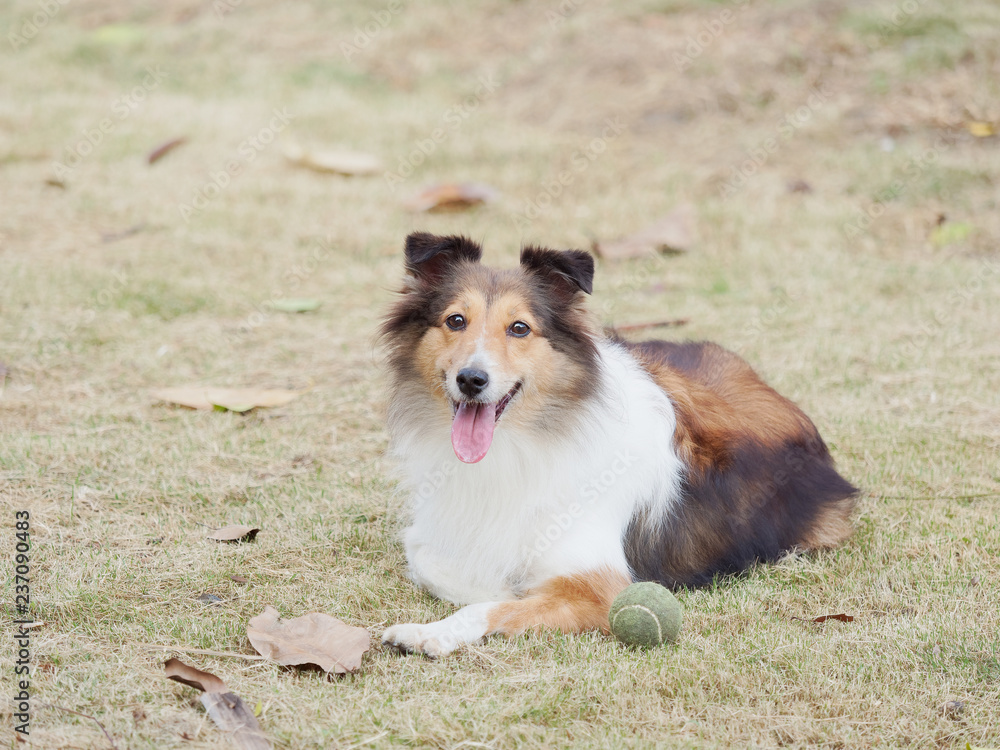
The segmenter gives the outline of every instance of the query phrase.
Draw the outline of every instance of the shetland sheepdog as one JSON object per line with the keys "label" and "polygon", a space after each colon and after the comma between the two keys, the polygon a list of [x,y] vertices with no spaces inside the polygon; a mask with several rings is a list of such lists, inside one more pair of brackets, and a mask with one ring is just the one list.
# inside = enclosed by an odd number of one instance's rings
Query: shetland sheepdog
{"label": "shetland sheepdog", "polygon": [[740,357],[712,343],[629,342],[602,330],[586,312],[585,297],[592,292],[594,261],[587,252],[524,247],[516,270],[499,270],[481,265],[481,247],[465,237],[413,233],[405,241],[405,284],[382,326],[392,386],[388,415],[391,454],[396,458],[411,517],[403,540],[411,579],[437,597],[465,606],[446,619],[428,624],[398,624],[384,631],[384,644],[436,658],[493,633],[512,635],[543,626],[570,632],[609,628],[608,611],[615,596],[633,581],[655,581],[672,588],[701,586],[790,552],[833,547],[849,536],[857,490],[838,474],[816,427],[797,406],[768,387]]}

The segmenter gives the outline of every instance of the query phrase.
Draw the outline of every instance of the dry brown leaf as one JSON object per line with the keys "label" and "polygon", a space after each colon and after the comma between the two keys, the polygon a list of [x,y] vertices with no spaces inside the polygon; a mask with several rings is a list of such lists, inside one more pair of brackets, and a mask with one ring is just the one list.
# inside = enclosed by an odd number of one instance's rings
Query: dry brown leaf
{"label": "dry brown leaf", "polygon": [[142,231],[146,227],[145,223],[141,223],[130,226],[126,229],[116,232],[102,233],[101,238],[102,242],[106,243],[110,243],[125,239]]}
{"label": "dry brown leaf", "polygon": [[204,693],[201,697],[201,701],[210,717],[222,731],[227,732],[233,745],[240,750],[268,750],[274,746],[263,732],[252,709],[238,696],[232,692],[222,693]]}
{"label": "dry brown leaf", "polygon": [[267,408],[283,406],[296,398],[306,391],[251,388],[213,388],[192,385],[188,386],[154,389],[151,394],[155,399],[194,409],[219,409],[243,413],[255,408]]}
{"label": "dry brown leaf", "polygon": [[683,318],[679,319],[675,319],[620,325],[614,327],[615,331],[620,333],[627,332],[638,332],[654,328],[669,327],[676,327],[686,325],[690,322],[690,318]]}
{"label": "dry brown leaf", "polygon": [[424,189],[419,193],[404,201],[404,207],[413,212],[429,212],[463,210],[479,204],[493,201],[497,196],[497,191],[489,185],[482,183],[466,182],[468,183],[447,183],[434,185]]}
{"label": "dry brown leaf", "polygon": [[186,664],[177,658],[172,658],[164,663],[165,674],[167,678],[207,693],[229,693],[229,688],[223,680],[213,674],[198,669]]}
{"label": "dry brown leaf", "polygon": [[967,128],[972,135],[979,138],[984,138],[992,136],[996,134],[996,129],[993,124],[989,122],[972,121],[967,123]]}
{"label": "dry brown leaf", "polygon": [[791,619],[805,622],[822,623],[828,620],[835,620],[843,622],[853,622],[854,618],[853,616],[841,613],[839,614],[831,614],[818,616],[810,619],[797,617],[793,616]]}
{"label": "dry brown leaf", "polygon": [[187,142],[187,137],[179,137],[167,141],[158,146],[150,152],[147,157],[147,161],[150,165],[154,164],[173,150]]}
{"label": "dry brown leaf", "polygon": [[218,541],[229,542],[233,543],[247,541],[253,541],[260,529],[256,527],[241,525],[228,525],[212,532],[207,538]]}
{"label": "dry brown leaf", "polygon": [[618,260],[650,256],[655,253],[676,254],[688,251],[697,241],[697,222],[695,206],[691,203],[687,202],[679,205],[661,219],[637,232],[614,241],[594,243],[595,252],[602,258],[609,260]]}
{"label": "dry brown leaf", "polygon": [[357,670],[360,666],[363,654],[370,648],[370,635],[364,628],[349,626],[338,619],[324,613],[312,613],[289,620],[280,620],[277,609],[267,606],[263,613],[250,620],[247,631],[248,638],[256,650],[265,657],[285,666],[308,665],[317,666],[325,671],[340,674]]}
{"label": "dry brown leaf", "polygon": [[381,160],[371,154],[338,150],[311,151],[294,144],[288,144],[283,150],[285,158],[292,164],[320,172],[347,175],[366,175],[380,172],[383,168]]}
{"label": "dry brown leaf", "polygon": [[172,658],[163,664],[167,678],[202,691],[201,701],[208,713],[219,729],[227,733],[232,744],[241,750],[267,750],[273,746],[263,733],[253,712],[240,697],[230,691],[225,682],[215,675],[190,666],[178,659]]}
{"label": "dry brown leaf", "polygon": [[830,620],[835,620],[843,622],[853,622],[854,618],[853,616],[841,613],[839,614],[834,614],[824,615],[813,618],[813,622],[820,623]]}

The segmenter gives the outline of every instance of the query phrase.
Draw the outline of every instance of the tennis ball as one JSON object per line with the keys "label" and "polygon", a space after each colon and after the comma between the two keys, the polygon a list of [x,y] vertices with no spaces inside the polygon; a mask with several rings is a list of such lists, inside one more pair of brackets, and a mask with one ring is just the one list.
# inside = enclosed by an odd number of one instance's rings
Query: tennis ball
{"label": "tennis ball", "polygon": [[612,604],[609,615],[611,632],[622,642],[631,646],[647,648],[676,640],[682,624],[682,611],[679,603],[668,589],[655,582],[640,582],[628,586],[616,598]]}

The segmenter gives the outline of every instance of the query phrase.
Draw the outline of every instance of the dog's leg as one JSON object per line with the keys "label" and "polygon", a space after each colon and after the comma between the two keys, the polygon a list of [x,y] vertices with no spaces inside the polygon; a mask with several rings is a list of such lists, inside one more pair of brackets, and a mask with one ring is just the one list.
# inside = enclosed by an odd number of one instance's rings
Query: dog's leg
{"label": "dog's leg", "polygon": [[468,605],[444,620],[427,624],[401,624],[390,628],[383,634],[383,643],[409,653],[421,653],[431,657],[444,656],[464,644],[474,643],[491,634],[516,635],[531,629],[550,627],[569,633],[595,629],[608,630],[608,613],[614,597],[632,581],[625,573],[604,569],[586,573],[552,578],[529,592],[523,599],[506,602],[491,602]]}

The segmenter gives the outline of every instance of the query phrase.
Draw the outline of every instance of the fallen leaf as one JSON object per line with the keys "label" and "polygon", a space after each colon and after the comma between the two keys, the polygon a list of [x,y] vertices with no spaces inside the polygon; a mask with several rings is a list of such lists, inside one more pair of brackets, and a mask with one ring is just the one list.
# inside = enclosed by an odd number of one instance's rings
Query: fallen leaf
{"label": "fallen leaf", "polygon": [[688,251],[697,240],[696,211],[692,203],[687,202],[679,205],[664,217],[635,233],[613,241],[595,243],[594,250],[601,257],[608,260],[618,260],[645,257],[655,253],[678,254]]}
{"label": "fallen leaf", "polygon": [[967,127],[970,133],[975,137],[983,138],[992,136],[996,134],[996,130],[992,123],[976,121],[967,123]]}
{"label": "fallen leaf", "polygon": [[137,24],[123,23],[113,23],[98,27],[91,35],[91,39],[98,44],[112,46],[126,46],[138,43],[144,39],[146,32],[144,28]]}
{"label": "fallen leaf", "polygon": [[248,583],[248,579],[241,575],[237,575],[235,574],[230,576],[230,579],[236,583],[243,585]]}
{"label": "fallen leaf", "polygon": [[62,189],[68,188],[66,182],[59,178],[55,177],[49,177],[45,179],[45,184],[50,186],[55,187]]}
{"label": "fallen leaf", "polygon": [[158,146],[150,152],[147,157],[147,161],[150,165],[154,164],[173,150],[187,142],[187,137],[179,137],[167,141]]}
{"label": "fallen leaf", "polygon": [[292,313],[299,313],[311,311],[318,309],[321,304],[319,300],[306,298],[300,298],[296,299],[284,299],[272,301],[273,309],[279,312]]}
{"label": "fallen leaf", "polygon": [[232,411],[241,413],[254,408],[266,408],[283,406],[296,398],[306,391],[298,391],[274,389],[244,388],[240,389],[218,388],[208,388],[200,386],[177,387],[156,389],[151,394],[155,399],[194,409],[215,409]]}
{"label": "fallen leaf", "polygon": [[234,543],[254,541],[255,538],[260,529],[255,527],[240,525],[228,525],[212,532],[207,538],[219,541]]}
{"label": "fallen leaf", "polygon": [[139,223],[119,232],[107,233],[102,233],[101,238],[102,242],[109,243],[124,239],[140,232],[145,228],[145,223]]}
{"label": "fallen leaf", "polygon": [[360,666],[363,654],[370,649],[370,636],[366,629],[347,625],[338,619],[323,613],[312,613],[289,620],[280,620],[277,609],[267,606],[263,613],[250,620],[246,634],[254,648],[265,657],[285,666],[300,665],[314,665],[326,671],[340,674],[357,670]]}
{"label": "fallen leaf", "polygon": [[812,193],[814,188],[806,181],[802,179],[796,179],[787,183],[787,191],[794,193]]}
{"label": "fallen leaf", "polygon": [[319,172],[349,175],[366,175],[380,172],[383,168],[382,162],[378,157],[364,153],[338,150],[316,151],[307,150],[296,144],[287,144],[283,150],[284,156],[290,163]]}
{"label": "fallen leaf", "polygon": [[190,666],[176,658],[172,658],[164,664],[166,676],[170,679],[202,691],[201,701],[210,717],[221,731],[228,732],[231,743],[241,750],[266,750],[273,746],[263,733],[254,713],[239,696],[231,692],[223,680],[212,674]]}
{"label": "fallen leaf", "polygon": [[679,319],[667,320],[639,323],[615,326],[614,330],[618,332],[637,332],[653,328],[682,326],[689,323],[691,319],[685,318]]}
{"label": "fallen leaf", "polygon": [[467,182],[465,183],[446,183],[433,185],[426,188],[403,202],[404,207],[413,212],[427,212],[463,210],[477,205],[495,200],[498,192],[492,187],[483,183]]}
{"label": "fallen leaf", "polygon": [[813,619],[813,622],[821,623],[831,619],[843,622],[854,622],[854,617],[847,614],[839,613],[841,614],[834,614],[819,616]]}
{"label": "fallen leaf", "polygon": [[806,622],[822,623],[828,620],[835,620],[843,622],[853,622],[854,618],[853,616],[845,614],[831,614],[827,615],[823,615],[809,619],[794,617],[790,619]]}
{"label": "fallen leaf", "polygon": [[254,713],[240,697],[231,692],[223,693],[204,693],[201,697],[201,701],[210,717],[221,731],[228,732],[231,743],[240,750],[268,750],[274,746],[264,734]]}
{"label": "fallen leaf", "polygon": [[177,658],[172,658],[164,663],[165,674],[167,678],[195,688],[203,692],[214,693],[228,693],[229,689],[225,682],[213,674],[198,669],[186,664]]}
{"label": "fallen leaf", "polygon": [[930,240],[933,244],[940,246],[951,244],[965,240],[973,230],[974,228],[971,224],[964,222],[953,222],[943,221],[931,231]]}
{"label": "fallen leaf", "polygon": [[966,708],[966,704],[962,701],[958,700],[949,700],[942,705],[942,712],[947,718],[956,719],[960,717],[964,712]]}

